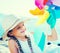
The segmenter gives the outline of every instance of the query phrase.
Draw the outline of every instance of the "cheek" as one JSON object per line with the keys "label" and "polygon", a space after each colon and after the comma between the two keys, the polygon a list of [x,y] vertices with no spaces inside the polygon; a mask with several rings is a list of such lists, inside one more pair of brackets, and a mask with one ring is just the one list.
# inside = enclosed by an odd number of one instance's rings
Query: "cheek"
{"label": "cheek", "polygon": [[16,36],[20,33],[19,32],[14,30],[13,33],[14,36]]}
{"label": "cheek", "polygon": [[21,35],[20,31],[17,31],[17,35]]}
{"label": "cheek", "polygon": [[20,30],[17,30],[15,33],[16,36],[20,36],[21,35]]}

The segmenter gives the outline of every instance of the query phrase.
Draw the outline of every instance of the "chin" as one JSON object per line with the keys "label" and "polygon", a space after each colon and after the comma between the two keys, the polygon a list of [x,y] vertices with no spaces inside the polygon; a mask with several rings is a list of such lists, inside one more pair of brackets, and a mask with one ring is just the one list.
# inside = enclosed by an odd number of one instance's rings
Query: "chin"
{"label": "chin", "polygon": [[24,36],[25,36],[25,33],[20,34]]}

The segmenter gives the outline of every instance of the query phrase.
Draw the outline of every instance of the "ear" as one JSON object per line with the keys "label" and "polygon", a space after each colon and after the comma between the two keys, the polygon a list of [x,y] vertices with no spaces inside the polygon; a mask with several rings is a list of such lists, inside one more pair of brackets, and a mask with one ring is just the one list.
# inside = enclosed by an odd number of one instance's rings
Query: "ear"
{"label": "ear", "polygon": [[11,32],[10,31],[9,35],[13,36],[13,33]]}

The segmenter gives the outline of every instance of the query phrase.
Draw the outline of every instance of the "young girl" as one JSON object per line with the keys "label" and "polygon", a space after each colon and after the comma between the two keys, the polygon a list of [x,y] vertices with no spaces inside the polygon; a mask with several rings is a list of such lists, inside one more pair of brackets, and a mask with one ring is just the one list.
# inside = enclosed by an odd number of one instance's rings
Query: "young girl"
{"label": "young girl", "polygon": [[34,42],[33,37],[30,33],[26,32],[26,27],[24,25],[24,21],[22,21],[20,22],[19,20],[15,22],[9,30],[7,34],[8,37],[10,38],[8,42],[8,45],[11,53],[42,53],[39,48]]}

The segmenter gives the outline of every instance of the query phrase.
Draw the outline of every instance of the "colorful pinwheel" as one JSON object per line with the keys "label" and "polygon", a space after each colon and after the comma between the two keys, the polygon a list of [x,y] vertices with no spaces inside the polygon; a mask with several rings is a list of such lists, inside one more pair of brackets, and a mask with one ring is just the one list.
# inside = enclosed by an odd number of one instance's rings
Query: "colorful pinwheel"
{"label": "colorful pinwheel", "polygon": [[[54,28],[56,23],[56,19],[59,19],[60,17],[60,2],[57,0],[35,0],[35,6],[36,4],[37,8],[33,10],[30,10],[30,13],[35,16],[38,16],[39,20],[37,21],[37,25],[41,25],[42,24],[46,21],[50,26],[51,30],[52,29]],[[41,40],[38,45],[41,49],[43,51],[44,50],[45,40],[45,36],[41,39],[39,40]],[[37,43],[38,39],[38,37],[36,41]],[[47,7],[46,8],[46,6],[47,6]],[[37,33],[37,32],[36,31],[36,33]],[[45,34],[44,33],[44,35],[45,35]],[[42,34],[42,36],[43,36],[43,35]],[[42,41],[42,39],[43,39],[43,40]],[[44,43],[44,44],[43,45],[43,43]],[[41,47],[42,46],[44,47]]]}

